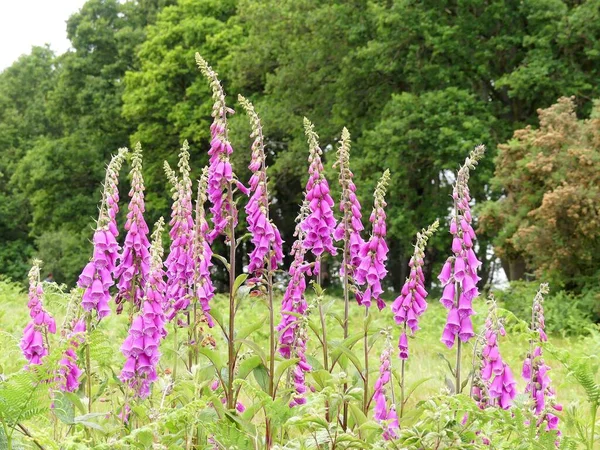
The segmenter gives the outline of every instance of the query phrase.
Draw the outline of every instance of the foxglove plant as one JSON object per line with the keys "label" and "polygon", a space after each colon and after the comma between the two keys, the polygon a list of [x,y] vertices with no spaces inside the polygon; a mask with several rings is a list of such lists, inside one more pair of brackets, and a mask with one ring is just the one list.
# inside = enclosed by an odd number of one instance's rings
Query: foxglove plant
{"label": "foxglove plant", "polygon": [[377,185],[374,195],[374,205],[373,210],[369,219],[372,225],[372,231],[370,239],[362,244],[359,253],[360,263],[356,270],[355,280],[360,286],[367,285],[363,292],[358,294],[357,299],[358,303],[367,309],[371,306],[372,300],[375,300],[379,309],[382,310],[386,306],[384,301],[381,297],[383,290],[381,286],[381,282],[385,277],[387,273],[385,266],[385,262],[387,259],[387,254],[389,250],[385,240],[386,234],[386,219],[385,208],[387,204],[385,201],[385,195],[390,176],[389,170],[386,170],[383,174]]}
{"label": "foxglove plant", "polygon": [[305,199],[309,207],[309,214],[300,226],[306,234],[303,244],[315,256],[316,260],[313,272],[320,277],[320,258],[326,252],[332,255],[336,255],[337,251],[333,244],[332,236],[336,225],[332,209],[334,204],[327,181],[323,173],[324,169],[321,158],[323,153],[319,145],[319,136],[314,130],[314,126],[308,119],[304,117],[304,127],[309,147],[309,177],[305,191]]}
{"label": "foxglove plant", "polygon": [[131,187],[129,194],[131,199],[129,204],[125,228],[127,232],[119,265],[115,270],[115,277],[119,280],[117,284],[119,291],[115,299],[118,306],[116,312],[121,314],[125,301],[131,302],[134,308],[138,309],[141,305],[141,301],[148,277],[150,266],[150,243],[148,239],[149,230],[143,215],[145,211],[144,194],[145,189],[142,174],[142,148],[138,141],[132,154]]}
{"label": "foxglove plant", "polygon": [[470,174],[484,154],[485,147],[481,145],[475,148],[466,159],[464,165],[459,169],[453,191],[452,197],[454,201],[453,215],[450,224],[450,231],[453,236],[452,247],[453,256],[449,257],[444,265],[438,278],[444,287],[441,303],[449,312],[441,340],[448,348],[452,348],[458,335],[457,355],[455,373],[455,392],[459,393],[461,389],[460,378],[461,342],[466,342],[474,336],[472,322],[470,316],[474,314],[472,303],[479,293],[476,285],[480,278],[476,274],[481,263],[477,258],[473,249],[475,234],[472,225],[472,217],[470,209],[470,198],[468,185]]}
{"label": "foxglove plant", "polygon": [[516,384],[510,368],[503,360],[499,351],[498,338],[506,334],[502,323],[498,317],[496,303],[492,295],[490,296],[488,314],[486,319],[483,340],[483,348],[480,358],[480,371],[475,370],[472,395],[482,408],[489,406],[498,406],[503,409],[510,409],[516,394]]}
{"label": "foxglove plant", "polygon": [[391,358],[392,352],[392,346],[388,335],[386,338],[386,343],[380,358],[379,376],[374,386],[373,400],[375,404],[374,409],[374,419],[382,425],[383,429],[383,436],[385,440],[391,440],[396,438],[399,427],[394,396],[392,377],[392,362]]}
{"label": "foxglove plant", "polygon": [[[129,333],[120,349],[125,357],[126,361],[119,378],[130,387],[138,398],[143,399],[149,396],[151,383],[158,379],[156,370],[160,355],[159,346],[162,339],[166,334],[165,325],[166,318],[164,312],[166,284],[164,280],[165,273],[163,269],[163,249],[161,239],[161,234],[165,222],[160,218],[152,235],[151,264],[148,280],[146,284],[140,312],[134,316],[130,326]],[[126,410],[128,405],[124,405]]]}
{"label": "foxglove plant", "polygon": [[558,429],[558,418],[554,411],[562,411],[562,405],[556,402],[554,389],[550,386],[551,380],[548,374],[550,367],[544,362],[543,355],[542,343],[547,341],[547,337],[545,331],[545,324],[543,303],[544,297],[549,291],[548,284],[542,283],[533,301],[532,314],[531,331],[537,337],[530,340],[530,351],[525,360],[522,371],[522,375],[527,383],[526,388],[526,392],[530,394],[533,402],[533,409],[534,413],[538,418],[537,427],[546,424],[546,430],[551,430]]}
{"label": "foxglove plant", "polygon": [[119,207],[118,179],[122,164],[128,151],[123,147],[112,158],[107,167],[97,227],[93,239],[94,247],[92,260],[86,265],[79,277],[78,286],[85,289],[82,300],[82,307],[87,312],[95,311],[98,321],[110,314],[109,302],[110,298],[109,288],[114,285],[113,275],[120,248],[117,241],[118,231],[116,223],[116,217]]}
{"label": "foxglove plant", "polygon": [[228,139],[228,126],[227,115],[235,112],[226,105],[224,91],[216,73],[197,52],[195,56],[198,67],[203,75],[209,80],[213,95],[214,104],[212,112],[213,122],[211,126],[211,143],[208,176],[207,198],[212,204],[210,210],[213,215],[212,219],[214,227],[207,237],[210,243],[219,235],[225,233],[230,252],[228,264],[229,278],[229,326],[225,336],[228,344],[228,373],[226,390],[227,408],[233,411],[236,405],[234,383],[237,355],[235,347],[235,317],[236,311],[235,298],[236,294],[235,289],[236,246],[235,229],[237,222],[237,211],[233,196],[235,187],[247,195],[249,191],[235,178],[229,158],[233,151]]}
{"label": "foxglove plant", "polygon": [[80,385],[80,379],[83,372],[77,364],[78,357],[75,350],[84,342],[84,334],[86,331],[86,325],[84,320],[80,319],[75,321],[71,331],[69,332],[68,337],[70,346],[65,352],[63,357],[59,362],[59,367],[58,371],[60,378],[58,386],[61,391],[66,392],[74,392],[78,390]]}
{"label": "foxglove plant", "polygon": [[192,182],[190,176],[189,158],[190,158],[188,141],[184,141],[180,152],[178,165],[181,177],[179,181],[165,161],[165,168],[173,185],[173,200],[171,219],[169,223],[171,227],[169,234],[172,240],[169,254],[165,262],[167,277],[167,302],[169,306],[167,317],[170,322],[179,312],[188,309],[194,288],[194,262],[193,258],[194,224],[192,213]]}
{"label": "foxglove plant", "polygon": [[399,356],[402,360],[401,364],[400,401],[400,417],[402,417],[404,408],[405,398],[405,363],[409,356],[408,345],[407,328],[409,328],[412,336],[419,329],[418,322],[419,317],[424,313],[428,306],[426,300],[428,294],[425,288],[425,279],[422,268],[424,263],[425,251],[429,238],[436,232],[439,226],[439,222],[437,220],[427,228],[418,233],[416,241],[414,253],[409,262],[410,274],[402,288],[401,293],[394,301],[391,306],[396,323],[402,327],[402,331],[399,340]]}
{"label": "foxglove plant", "polygon": [[[239,94],[238,100],[250,118],[252,131],[250,136],[253,140],[251,161],[249,167],[252,174],[249,182],[250,192],[250,198],[245,209],[247,214],[248,230],[252,235],[251,240],[254,247],[249,256],[250,262],[247,270],[253,277],[250,281],[260,287],[265,284],[268,301],[269,315],[269,365],[268,394],[275,400],[275,371],[276,339],[274,315],[273,286],[273,274],[277,267],[283,261],[282,239],[278,229],[270,218],[269,211],[268,183],[265,151],[262,127],[261,121],[252,104]],[[270,417],[266,417],[266,433],[267,449],[272,447],[272,430]]]}
{"label": "foxglove plant", "polygon": [[29,282],[28,301],[29,314],[31,319],[24,330],[20,345],[22,351],[29,364],[34,365],[40,365],[44,357],[49,354],[48,334],[56,334],[56,323],[54,319],[45,309],[43,304],[44,292],[42,284],[40,280],[40,269],[41,261],[35,259],[28,275]]}

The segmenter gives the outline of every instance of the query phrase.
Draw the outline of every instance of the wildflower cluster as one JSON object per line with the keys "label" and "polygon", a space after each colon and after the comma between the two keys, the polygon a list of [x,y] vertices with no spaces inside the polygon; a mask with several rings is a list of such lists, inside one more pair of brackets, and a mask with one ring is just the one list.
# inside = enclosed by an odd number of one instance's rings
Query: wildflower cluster
{"label": "wildflower cluster", "polygon": [[547,341],[547,337],[544,330],[545,326],[543,303],[544,297],[549,291],[547,284],[542,283],[533,301],[532,320],[531,328],[533,333],[537,334],[537,338],[531,340],[531,350],[524,362],[522,374],[527,383],[526,388],[526,392],[530,394],[534,404],[534,412],[538,419],[538,426],[545,422],[547,430],[557,429],[558,425],[558,418],[554,412],[562,410],[562,406],[556,402],[554,389],[550,386],[551,380],[548,374],[550,368],[545,362],[543,358],[543,352],[541,344]]}
{"label": "wildflower cluster", "polygon": [[35,260],[28,276],[29,280],[28,303],[29,313],[31,320],[25,328],[23,334],[20,344],[20,347],[29,364],[37,365],[41,364],[42,359],[49,353],[47,333],[56,334],[56,323],[54,319],[45,309],[43,303],[44,292],[40,278],[40,267],[41,261]]}
{"label": "wildflower cluster", "polygon": [[122,381],[128,384],[140,398],[146,398],[150,393],[150,384],[157,379],[156,369],[160,356],[159,345],[162,338],[166,335],[164,310],[166,285],[164,281],[163,252],[161,237],[164,222],[162,218],[156,223],[152,236],[151,263],[148,280],[144,294],[141,311],[132,320],[128,335],[121,348],[123,355],[127,358],[120,377]]}
{"label": "wildflower cluster", "polygon": [[252,128],[251,138],[253,139],[251,160],[249,168],[252,173],[249,183],[250,197],[245,210],[247,214],[248,230],[252,235],[251,241],[254,247],[249,256],[248,272],[254,275],[254,281],[259,282],[264,275],[266,270],[271,271],[283,261],[282,239],[278,229],[269,217],[269,201],[267,189],[268,185],[265,150],[261,122],[251,103],[240,95],[239,101],[250,117]]}
{"label": "wildflower cluster", "polygon": [[186,309],[189,305],[191,296],[193,292],[194,262],[193,258],[194,224],[192,213],[192,182],[190,176],[189,155],[189,144],[184,140],[179,157],[178,165],[181,177],[179,180],[165,161],[165,169],[173,187],[173,201],[171,219],[169,223],[171,227],[169,234],[172,240],[169,254],[165,262],[167,277],[167,291],[166,295],[169,306],[168,319],[172,320],[178,312]]}
{"label": "wildflower cluster", "polygon": [[496,303],[492,295],[489,302],[489,308],[488,315],[486,319],[483,340],[484,345],[481,355],[480,371],[476,374],[474,379],[473,396],[483,409],[487,406],[499,406],[503,409],[509,409],[516,395],[516,384],[511,369],[503,360],[501,356],[498,344],[498,336],[505,336],[505,330],[502,323],[498,317]]}
{"label": "wildflower cluster", "polygon": [[211,277],[210,270],[212,264],[211,260],[213,253],[207,237],[209,226],[206,220],[204,206],[207,199],[208,171],[208,167],[204,167],[201,178],[199,182],[198,193],[196,204],[196,217],[194,237],[194,263],[195,267],[194,278],[195,293],[207,321],[208,326],[212,328],[214,324],[212,317],[210,315],[210,302],[214,295],[214,288]]}
{"label": "wildflower cluster", "polygon": [[444,265],[438,278],[444,286],[441,302],[449,311],[447,318],[447,322],[442,335],[442,341],[449,348],[453,347],[457,336],[461,341],[466,342],[474,336],[471,317],[474,313],[472,306],[473,299],[479,295],[477,283],[480,279],[477,275],[477,271],[481,263],[477,258],[473,247],[475,235],[472,225],[472,217],[470,209],[470,197],[468,184],[470,173],[482,157],[485,149],[483,146],[478,146],[471,153],[458,173],[452,196],[454,201],[454,211],[450,226],[450,231],[453,236],[452,247],[453,256],[449,257]]}
{"label": "wildflower cluster", "polygon": [[408,349],[407,326],[411,331],[412,335],[419,329],[418,322],[419,317],[424,313],[427,308],[427,304],[426,299],[428,294],[425,288],[425,278],[423,272],[423,268],[426,246],[429,239],[438,228],[439,222],[436,220],[432,225],[418,233],[414,253],[409,262],[410,274],[402,288],[401,293],[390,306],[397,324],[403,326],[403,329],[399,341],[400,359],[408,359],[409,353]]}
{"label": "wildflower cluster", "polygon": [[131,187],[129,192],[130,200],[125,227],[127,234],[125,238],[124,246],[119,265],[115,270],[115,277],[119,280],[117,284],[119,291],[115,299],[118,313],[122,312],[124,301],[131,302],[135,308],[139,308],[150,269],[150,256],[148,235],[149,231],[144,216],[145,209],[144,196],[145,189],[142,174],[142,149],[140,143],[137,143],[132,154]]}
{"label": "wildflower cluster", "polygon": [[75,321],[71,331],[68,333],[68,337],[70,346],[65,352],[63,357],[59,362],[59,368],[58,372],[60,376],[59,383],[59,389],[65,392],[74,392],[78,390],[80,385],[80,378],[83,372],[82,371],[77,364],[78,356],[77,358],[76,350],[84,341],[84,334],[86,330],[86,325],[84,321],[80,319]]}
{"label": "wildflower cluster", "polygon": [[386,232],[385,195],[390,176],[389,170],[386,170],[383,174],[377,185],[374,195],[374,205],[373,210],[369,219],[372,225],[372,231],[370,239],[362,244],[359,253],[360,263],[356,269],[355,280],[358,285],[366,285],[364,292],[356,294],[357,300],[359,304],[369,308],[373,299],[376,301],[377,305],[380,310],[385,307],[385,303],[381,296],[383,289],[380,282],[385,278],[387,271],[385,267],[385,262],[387,259],[388,247],[385,240]]}
{"label": "wildflower cluster", "polygon": [[82,308],[87,312],[95,311],[99,320],[111,313],[109,303],[110,297],[109,288],[114,285],[113,275],[120,248],[117,241],[118,229],[116,222],[116,218],[119,208],[118,176],[124,159],[128,150],[123,148],[118,151],[117,155],[113,156],[107,168],[97,228],[94,234],[93,241],[94,247],[92,260],[85,266],[78,280],[78,286],[85,289],[82,301]]}
{"label": "wildflower cluster", "polygon": [[208,236],[210,242],[223,233],[230,223],[234,228],[237,224],[237,212],[232,197],[232,185],[234,178],[232,167],[229,159],[234,150],[228,140],[228,130],[227,115],[235,113],[232,109],[228,108],[225,101],[225,94],[217,74],[200,55],[196,53],[196,63],[203,74],[210,82],[210,86],[212,90],[214,103],[212,112],[213,122],[210,128],[211,134],[210,148],[208,152],[209,156],[208,186],[207,193],[212,206],[210,210],[213,215],[212,219],[214,227]]}
{"label": "wildflower cluster", "polygon": [[392,347],[388,337],[385,347],[380,358],[379,376],[376,382],[374,388],[373,400],[375,404],[374,409],[374,419],[383,425],[383,436],[385,440],[395,439],[397,436],[397,431],[399,427],[393,392],[393,381],[391,378],[392,371],[391,367],[392,365],[391,361]]}
{"label": "wildflower cluster", "polygon": [[347,244],[346,254],[344,255],[345,261],[341,268],[342,275],[346,273],[353,278],[356,269],[360,263],[359,251],[364,244],[364,240],[361,236],[361,232],[364,228],[362,221],[361,205],[356,194],[356,187],[353,181],[353,174],[349,167],[350,137],[348,130],[344,127],[342,131],[340,143],[337,154],[337,160],[334,166],[339,166],[339,182],[342,190],[339,208],[343,215],[334,232],[333,236],[336,241],[344,240]]}
{"label": "wildflower cluster", "polygon": [[328,183],[323,173],[324,168],[321,159],[322,151],[319,145],[317,134],[314,130],[314,126],[308,119],[304,117],[304,125],[309,147],[309,177],[305,192],[305,198],[309,208],[309,214],[302,223],[301,226],[306,235],[303,242],[304,247],[312,252],[317,258],[314,269],[315,274],[320,273],[320,256],[325,252],[335,256],[337,252],[333,244],[332,236],[335,228],[335,219],[332,210],[334,203],[331,197]]}

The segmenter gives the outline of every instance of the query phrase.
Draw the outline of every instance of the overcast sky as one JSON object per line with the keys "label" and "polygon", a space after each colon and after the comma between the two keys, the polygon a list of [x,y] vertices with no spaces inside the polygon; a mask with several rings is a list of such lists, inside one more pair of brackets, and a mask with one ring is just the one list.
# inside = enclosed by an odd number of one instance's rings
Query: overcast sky
{"label": "overcast sky", "polygon": [[66,36],[66,21],[70,15],[79,10],[86,0],[0,0],[0,71],[11,65],[20,55],[29,53],[33,45],[41,46],[48,43],[57,54],[64,52],[70,46]]}

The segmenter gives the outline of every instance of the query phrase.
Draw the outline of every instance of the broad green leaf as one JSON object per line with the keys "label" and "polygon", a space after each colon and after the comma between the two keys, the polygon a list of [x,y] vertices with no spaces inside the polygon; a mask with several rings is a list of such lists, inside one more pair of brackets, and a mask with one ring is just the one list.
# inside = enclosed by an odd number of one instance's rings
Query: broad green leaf
{"label": "broad green leaf", "polygon": [[252,371],[262,363],[259,355],[253,355],[243,360],[239,365],[239,368],[237,378],[241,379],[245,379]]}

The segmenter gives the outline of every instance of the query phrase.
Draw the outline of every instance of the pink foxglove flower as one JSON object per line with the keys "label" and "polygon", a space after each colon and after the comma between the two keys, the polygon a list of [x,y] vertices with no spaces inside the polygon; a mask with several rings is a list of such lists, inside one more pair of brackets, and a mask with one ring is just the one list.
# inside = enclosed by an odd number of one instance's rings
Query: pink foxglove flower
{"label": "pink foxglove flower", "polygon": [[461,341],[466,342],[474,336],[471,317],[474,313],[472,302],[479,294],[476,284],[480,279],[477,275],[477,271],[481,263],[476,257],[473,246],[475,235],[472,225],[472,217],[470,209],[470,198],[468,184],[470,173],[483,156],[485,150],[484,146],[478,146],[470,154],[458,172],[452,195],[454,202],[454,210],[450,225],[450,231],[453,236],[452,247],[453,256],[449,257],[444,265],[438,278],[444,287],[443,294],[440,301],[449,311],[446,325],[443,332],[441,341],[449,348],[453,348],[457,335]]}
{"label": "pink foxglove flower", "polygon": [[385,195],[388,182],[390,177],[389,170],[386,170],[379,181],[374,194],[374,207],[369,220],[372,224],[372,231],[371,236],[368,242],[363,243],[359,251],[360,263],[356,270],[355,277],[356,283],[361,286],[366,285],[363,293],[357,293],[356,297],[359,304],[369,308],[373,300],[375,300],[379,309],[385,308],[385,303],[381,296],[383,290],[381,283],[387,273],[385,266],[385,262],[387,259],[388,247],[385,241],[386,233]]}
{"label": "pink foxglove flower", "polygon": [[192,182],[190,178],[189,153],[188,141],[184,141],[179,157],[179,167],[181,178],[179,179],[165,161],[165,168],[173,186],[173,201],[169,233],[172,240],[169,254],[165,262],[167,275],[167,302],[169,306],[168,319],[172,320],[179,312],[188,308],[194,289],[194,252],[193,248],[194,236],[194,223],[192,215]]}
{"label": "pink foxglove flower", "polygon": [[228,123],[227,116],[235,112],[226,105],[224,91],[217,74],[200,55],[196,53],[196,62],[203,75],[209,80],[213,95],[214,104],[212,112],[213,122],[210,128],[211,134],[211,142],[209,151],[208,198],[213,206],[209,209],[213,215],[212,219],[214,227],[208,236],[211,243],[218,235],[225,233],[228,227],[237,225],[237,211],[233,199],[233,191],[234,183],[242,192],[247,193],[244,187],[238,182],[233,183],[235,178],[230,161],[230,157],[233,151],[232,147],[228,139]]}
{"label": "pink foxglove flower", "polygon": [[408,327],[413,335],[419,329],[418,324],[419,317],[424,313],[427,308],[427,304],[426,299],[428,294],[425,288],[425,279],[422,268],[424,263],[425,249],[430,236],[438,229],[439,223],[437,219],[432,225],[418,233],[414,253],[409,262],[410,274],[402,288],[401,293],[392,304],[391,307],[396,323],[402,326],[403,330],[399,340],[400,359],[408,359],[409,354],[408,350],[407,329]]}
{"label": "pink foxglove flower", "polygon": [[342,276],[346,270],[349,276],[353,277],[356,269],[360,263],[359,251],[364,242],[361,236],[361,232],[364,228],[362,221],[361,205],[356,194],[356,187],[353,181],[353,174],[349,166],[350,136],[347,129],[343,127],[340,144],[337,154],[338,158],[336,164],[340,169],[339,182],[342,190],[339,208],[343,215],[342,219],[337,226],[334,232],[333,236],[336,241],[344,240],[345,244],[345,260],[346,268],[342,264],[341,271]]}
{"label": "pink foxglove flower", "polygon": [[249,183],[251,196],[245,209],[247,214],[248,230],[252,235],[251,240],[254,247],[249,256],[250,262],[248,268],[248,272],[254,275],[254,281],[259,282],[263,279],[267,271],[272,272],[283,261],[282,239],[278,229],[269,217],[269,204],[266,159],[261,121],[252,104],[240,95],[239,100],[251,119],[252,131],[251,136],[254,140],[252,144],[252,155],[249,168],[252,173]]}
{"label": "pink foxglove flower", "polygon": [[77,358],[76,350],[84,341],[84,334],[86,330],[86,326],[84,321],[80,319],[75,322],[72,329],[68,335],[70,347],[65,352],[63,357],[59,362],[59,367],[58,372],[60,376],[58,386],[61,391],[66,392],[74,392],[78,390],[80,385],[80,379],[83,372],[82,371],[77,364],[78,356]]}
{"label": "pink foxglove flower", "polygon": [[482,408],[489,406],[498,406],[504,409],[509,409],[516,395],[516,384],[510,368],[502,359],[499,348],[498,343],[499,336],[505,336],[505,331],[503,325],[497,315],[496,303],[492,295],[490,296],[488,317],[486,319],[483,340],[483,349],[481,353],[481,362],[480,371],[474,374],[474,392],[476,399]]}
{"label": "pink foxglove flower", "polygon": [[206,166],[203,170],[198,189],[198,198],[196,204],[196,219],[194,236],[195,240],[193,248],[194,250],[194,262],[195,266],[194,279],[195,292],[209,327],[213,327],[214,323],[210,313],[210,302],[214,296],[214,289],[209,268],[213,265],[211,261],[213,253],[207,237],[209,226],[206,220],[204,206],[207,199],[208,169]]}
{"label": "pink foxglove flower", "polygon": [[127,153],[127,149],[123,148],[118,151],[117,155],[113,156],[107,168],[101,206],[97,226],[93,239],[94,248],[92,260],[85,266],[78,280],[78,286],[85,289],[82,300],[82,307],[86,312],[95,311],[99,320],[111,313],[108,303],[110,299],[109,288],[114,285],[113,275],[120,248],[117,242],[118,230],[116,223],[116,218],[119,208],[118,176],[124,159]]}
{"label": "pink foxglove flower", "polygon": [[28,305],[31,320],[25,328],[20,344],[20,347],[29,364],[38,365],[42,363],[42,359],[48,354],[49,350],[47,344],[47,334],[56,334],[56,323],[54,319],[45,309],[43,303],[44,292],[40,278],[40,267],[41,261],[34,259],[33,264],[28,276],[29,280]]}
{"label": "pink foxglove flower", "polygon": [[307,250],[303,245],[303,241],[305,234],[301,225],[309,213],[307,203],[305,202],[297,219],[297,223],[294,235],[297,238],[292,247],[291,253],[294,258],[289,270],[290,279],[283,297],[281,309],[282,320],[276,329],[280,332],[279,347],[279,351],[282,356],[287,359],[291,357],[296,339],[298,326],[300,325],[298,315],[303,316],[307,310],[308,306],[305,298],[306,282],[305,274],[310,268],[304,259]]}
{"label": "pink foxglove flower", "polygon": [[388,340],[380,358],[379,376],[375,384],[374,389],[373,400],[375,404],[374,411],[374,419],[382,425],[383,429],[383,436],[385,440],[396,439],[399,427],[395,403],[394,405],[392,382],[391,376],[392,372],[391,365],[391,346]]}
{"label": "pink foxglove flower", "polygon": [[131,174],[132,182],[129,194],[131,199],[129,204],[125,228],[127,232],[119,266],[115,269],[115,277],[119,280],[117,284],[119,291],[115,300],[118,305],[117,312],[122,312],[124,301],[129,301],[138,309],[141,305],[141,301],[148,277],[150,266],[150,256],[148,235],[149,231],[143,215],[145,211],[144,194],[144,183],[142,175],[142,151],[140,143],[137,143],[132,156],[132,165]]}
{"label": "pink foxglove flower", "polygon": [[553,412],[562,410],[562,406],[556,402],[554,389],[550,386],[551,380],[548,374],[550,368],[545,362],[543,358],[543,352],[541,344],[547,340],[544,329],[545,325],[543,304],[544,296],[549,292],[548,285],[542,282],[533,302],[533,311],[532,330],[538,337],[536,341],[532,342],[534,350],[532,354],[528,354],[523,366],[522,374],[527,383],[526,388],[526,392],[530,394],[534,403],[534,414],[539,417],[538,426],[545,422],[546,426],[546,430],[558,429],[558,418]]}
{"label": "pink foxglove flower", "polygon": [[120,377],[121,381],[128,384],[139,398],[146,398],[150,393],[151,383],[157,379],[157,366],[160,356],[159,346],[162,338],[166,335],[165,324],[166,319],[164,313],[166,284],[164,280],[163,258],[163,251],[161,236],[164,223],[162,218],[157,222],[153,236],[151,262],[151,266],[140,311],[132,320],[128,335],[121,348],[122,353],[127,358]]}
{"label": "pink foxglove flower", "polygon": [[301,226],[306,235],[302,244],[318,258],[314,268],[315,275],[320,272],[320,256],[325,252],[335,256],[336,250],[333,244],[332,236],[335,228],[335,219],[332,210],[334,203],[331,197],[328,183],[323,173],[324,168],[321,159],[322,151],[319,145],[317,134],[314,130],[314,126],[308,119],[304,117],[304,126],[309,146],[309,178],[306,186],[305,199],[309,207],[309,213]]}

